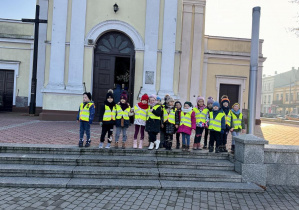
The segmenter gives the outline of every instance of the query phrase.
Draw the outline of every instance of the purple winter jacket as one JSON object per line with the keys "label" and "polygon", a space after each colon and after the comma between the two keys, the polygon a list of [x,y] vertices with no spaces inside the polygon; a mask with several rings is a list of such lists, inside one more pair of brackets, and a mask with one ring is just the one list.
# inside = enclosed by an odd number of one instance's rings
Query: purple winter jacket
{"label": "purple winter jacket", "polygon": [[[196,123],[195,112],[193,111],[191,115],[191,128],[188,127],[184,125],[180,125],[178,129],[177,133],[185,133],[189,135],[191,135],[192,129],[195,130],[196,128]],[[183,111],[180,111],[179,114],[179,119],[181,119],[181,114],[184,114]]]}

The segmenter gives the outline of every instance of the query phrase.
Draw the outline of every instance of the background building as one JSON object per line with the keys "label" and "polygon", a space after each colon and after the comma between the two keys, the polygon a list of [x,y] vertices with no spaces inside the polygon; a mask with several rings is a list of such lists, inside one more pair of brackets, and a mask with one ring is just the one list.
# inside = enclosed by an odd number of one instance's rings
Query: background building
{"label": "background building", "polygon": [[[250,39],[211,36],[205,35],[205,0],[131,0],[117,2],[118,10],[113,9],[115,3],[108,0],[40,0],[36,2],[41,6],[40,18],[49,20],[47,24],[40,24],[39,37],[37,96],[37,106],[40,113],[40,118],[46,120],[73,120],[82,99],[82,94],[85,90],[92,92],[97,109],[104,100],[106,93],[109,88],[113,89],[120,85],[129,92],[130,104],[135,104],[142,93],[156,94],[162,97],[166,94],[170,94],[176,99],[195,102],[198,95],[206,97],[211,96],[218,101],[222,94],[228,95],[232,103],[239,102],[245,110],[248,105],[249,70],[250,66]],[[1,81],[5,86],[14,85],[11,93],[13,110],[26,110],[30,99],[30,95],[33,48],[33,24],[23,23],[19,21],[1,19],[0,24],[0,70],[6,77]],[[263,40],[260,40],[256,118],[259,119],[260,113],[263,61],[262,46]]]}
{"label": "background building", "polygon": [[262,80],[262,85],[261,102],[261,112],[264,113],[273,113],[272,106],[272,101],[275,99],[273,98],[274,92],[274,84],[275,76],[269,76],[267,77],[263,77]]}

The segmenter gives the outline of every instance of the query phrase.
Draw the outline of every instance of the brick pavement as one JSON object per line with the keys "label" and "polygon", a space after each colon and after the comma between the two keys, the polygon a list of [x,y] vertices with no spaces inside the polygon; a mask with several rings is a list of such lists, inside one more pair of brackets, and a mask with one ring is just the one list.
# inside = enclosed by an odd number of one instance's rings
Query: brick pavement
{"label": "brick pavement", "polygon": [[299,188],[279,186],[269,186],[266,192],[262,193],[244,193],[222,192],[189,191],[167,190],[159,190],[155,189],[151,190],[115,189],[104,190],[100,189],[75,189],[37,188],[0,188],[0,209],[10,210],[11,209],[15,210],[20,209],[26,210],[45,209],[53,209],[57,210],[64,209],[73,209],[77,210],[82,209],[86,210],[91,209],[157,209],[165,209],[169,210],[174,209],[199,209],[204,210],[208,209],[223,210],[223,209],[232,210],[240,209],[243,210],[256,209],[260,210],[264,209],[275,210],[282,209],[295,210],[299,209]]}
{"label": "brick pavement", "polygon": [[[45,121],[40,121],[38,117],[32,117],[24,115],[25,114],[6,112],[0,112],[0,142],[5,143],[25,143],[48,144],[56,144],[75,145],[78,143],[79,133],[79,123],[75,122]],[[267,122],[263,122],[261,126],[256,126],[255,133],[257,136],[261,137],[265,136],[266,140],[271,144],[299,145],[298,135],[299,133],[299,125],[289,125],[285,124],[281,125]],[[100,139],[101,129],[98,124],[91,124],[91,132],[92,146],[98,146]],[[134,131],[134,126],[130,126],[128,130],[128,141],[127,143],[128,147],[132,147],[132,142]],[[231,141],[231,136],[229,133],[228,140],[228,146]],[[149,143],[145,140],[145,146]],[[191,137],[191,144],[193,141],[193,137]],[[175,147],[175,139],[174,141],[173,147]]]}

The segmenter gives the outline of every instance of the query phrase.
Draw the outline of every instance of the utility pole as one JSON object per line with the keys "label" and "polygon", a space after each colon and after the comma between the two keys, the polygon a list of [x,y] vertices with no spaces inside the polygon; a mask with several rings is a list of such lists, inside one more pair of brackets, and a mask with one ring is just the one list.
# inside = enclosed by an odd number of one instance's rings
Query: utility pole
{"label": "utility pole", "polygon": [[40,7],[39,5],[36,5],[36,10],[35,19],[22,19],[22,22],[33,22],[35,23],[34,42],[34,47],[33,66],[32,74],[31,89],[31,93],[30,102],[29,113],[30,115],[34,115],[35,114],[36,104],[36,94],[37,76],[37,65],[38,49],[38,45],[39,27],[39,23],[47,23],[47,20],[43,20],[39,19],[39,15]]}
{"label": "utility pole", "polygon": [[252,28],[251,47],[250,68],[250,77],[249,86],[248,107],[248,127],[247,132],[248,134],[252,134],[254,135],[256,112],[256,105],[257,81],[258,69],[259,47],[259,38],[260,16],[260,12],[261,8],[259,7],[255,7],[253,8],[252,17]]}

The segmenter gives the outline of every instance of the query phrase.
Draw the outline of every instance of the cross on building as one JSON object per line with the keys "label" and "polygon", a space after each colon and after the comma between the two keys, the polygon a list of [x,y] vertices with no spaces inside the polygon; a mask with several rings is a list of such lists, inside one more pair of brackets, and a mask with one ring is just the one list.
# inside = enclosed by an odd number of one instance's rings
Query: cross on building
{"label": "cross on building", "polygon": [[22,19],[22,22],[33,22],[35,23],[34,42],[34,47],[33,66],[32,74],[31,93],[30,101],[29,114],[35,115],[36,103],[36,93],[37,75],[37,63],[38,49],[38,45],[39,27],[39,23],[47,23],[47,20],[45,20],[39,19],[39,15],[40,7],[39,5],[36,5],[36,10],[35,19]]}

